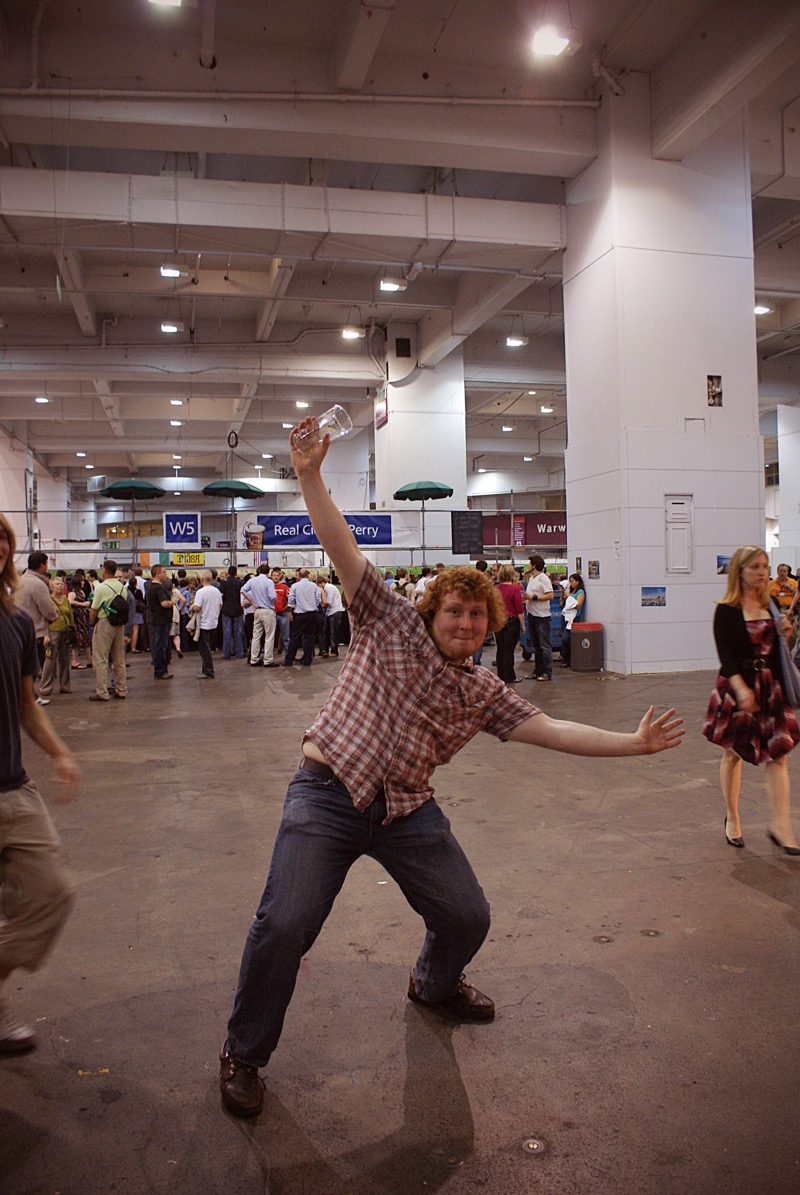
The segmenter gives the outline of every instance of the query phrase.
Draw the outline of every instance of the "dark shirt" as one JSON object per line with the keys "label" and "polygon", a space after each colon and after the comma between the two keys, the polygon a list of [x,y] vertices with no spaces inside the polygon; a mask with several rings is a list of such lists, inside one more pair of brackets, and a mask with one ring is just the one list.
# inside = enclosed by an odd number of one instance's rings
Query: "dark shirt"
{"label": "dark shirt", "polygon": [[240,594],[246,579],[237,577],[227,577],[222,581],[221,586],[223,597],[222,614],[231,618],[243,617]]}
{"label": "dark shirt", "polygon": [[[726,678],[738,674],[742,676],[746,684],[752,688],[755,682],[754,662],[756,651],[747,629],[747,624],[740,607],[718,604],[715,611],[714,622],[714,634],[721,665],[720,675]],[[777,636],[775,636],[767,661],[773,675],[780,676],[780,660]]]}
{"label": "dark shirt", "polygon": [[22,676],[35,677],[38,671],[38,661],[34,625],[29,615],[22,611],[13,611],[10,615],[0,610],[0,791],[5,792],[19,788],[29,780],[22,763],[20,721]]}
{"label": "dark shirt", "polygon": [[151,625],[158,626],[170,626],[172,621],[172,608],[165,608],[160,604],[165,601],[171,601],[171,588],[151,580],[147,583],[147,599],[148,611]]}

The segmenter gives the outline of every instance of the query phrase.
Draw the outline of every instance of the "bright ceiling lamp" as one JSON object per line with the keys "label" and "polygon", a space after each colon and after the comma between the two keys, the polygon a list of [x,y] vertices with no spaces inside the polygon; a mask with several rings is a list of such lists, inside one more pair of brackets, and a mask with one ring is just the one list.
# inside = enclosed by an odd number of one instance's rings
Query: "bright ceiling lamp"
{"label": "bright ceiling lamp", "polygon": [[160,266],[160,273],[162,277],[176,279],[174,278],[188,277],[188,270],[184,269],[179,263],[167,261]]}
{"label": "bright ceiling lamp", "polygon": [[38,404],[43,405],[49,404],[50,401],[48,397],[44,396],[36,396],[34,401]]}
{"label": "bright ceiling lamp", "polygon": [[174,399],[170,399],[170,405],[177,406],[183,406],[183,399],[178,399],[172,398]]}
{"label": "bright ceiling lamp", "polygon": [[181,321],[168,319],[163,321],[162,321],[160,326],[163,333],[170,334],[181,332],[184,330],[184,323]]}
{"label": "bright ceiling lamp", "polygon": [[357,340],[365,337],[366,333],[366,329],[362,327],[354,325],[348,325],[342,328],[341,333],[342,338],[348,340]]}
{"label": "bright ceiling lamp", "polygon": [[281,427],[285,430],[290,430],[292,429],[294,425],[292,423],[288,422],[283,422]]}
{"label": "bright ceiling lamp", "polygon": [[165,7],[181,7],[182,4],[182,0],[149,0],[149,2],[155,5]]}
{"label": "bright ceiling lamp", "polygon": [[172,459],[175,461],[181,461],[183,457],[179,454],[172,454]]}
{"label": "bright ceiling lamp", "polygon": [[406,291],[408,283],[405,278],[387,275],[379,281],[379,289],[383,292],[387,292],[392,293]]}
{"label": "bright ceiling lamp", "polygon": [[549,414],[553,413],[553,407],[545,404],[540,405],[540,413],[545,414]]}
{"label": "bright ceiling lamp", "polygon": [[181,427],[182,425],[182,421],[178,420],[170,420],[170,425],[173,427]]}
{"label": "bright ceiling lamp", "polygon": [[532,44],[533,53],[539,56],[545,56],[554,57],[564,55],[573,55],[582,44],[578,31],[573,29],[560,29],[553,25],[545,25],[536,30]]}
{"label": "bright ceiling lamp", "polygon": [[774,308],[764,303],[757,303],[754,308],[754,314],[757,316],[761,316],[771,314],[774,310]]}
{"label": "bright ceiling lamp", "polygon": [[299,409],[307,409],[310,405],[307,401],[301,400],[297,400],[295,405]]}
{"label": "bright ceiling lamp", "polygon": [[509,433],[514,431],[513,426],[507,425],[503,425],[501,430],[505,433]]}
{"label": "bright ceiling lamp", "polygon": [[511,327],[509,335],[506,338],[506,346],[510,348],[515,348],[527,346],[529,342],[529,338],[524,334],[524,322],[522,317],[514,315],[511,318]]}
{"label": "bright ceiling lamp", "polygon": [[79,458],[84,458],[86,457],[86,453],[82,451],[77,451],[76,453],[76,457]]}
{"label": "bright ceiling lamp", "polygon": [[273,459],[273,454],[266,453],[262,453],[262,459],[266,460]]}
{"label": "bright ceiling lamp", "polygon": [[96,467],[92,464],[87,463],[84,467],[88,470],[92,470]]}
{"label": "bright ceiling lamp", "polygon": [[523,461],[527,463],[528,463],[532,462],[533,458],[530,456],[523,456]]}

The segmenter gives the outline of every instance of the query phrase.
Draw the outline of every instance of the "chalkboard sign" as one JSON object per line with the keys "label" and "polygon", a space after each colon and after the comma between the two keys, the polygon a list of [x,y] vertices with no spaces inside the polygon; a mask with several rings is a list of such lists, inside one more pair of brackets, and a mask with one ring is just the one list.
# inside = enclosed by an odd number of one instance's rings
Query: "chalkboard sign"
{"label": "chalkboard sign", "polygon": [[482,555],[484,550],[483,543],[483,515],[481,511],[451,511],[452,553],[460,555]]}

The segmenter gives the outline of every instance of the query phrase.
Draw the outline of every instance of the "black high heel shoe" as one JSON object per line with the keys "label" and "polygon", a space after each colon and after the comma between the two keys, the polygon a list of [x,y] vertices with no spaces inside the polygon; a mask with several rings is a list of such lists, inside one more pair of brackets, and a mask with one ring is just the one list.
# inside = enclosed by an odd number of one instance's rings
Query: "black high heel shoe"
{"label": "black high heel shoe", "polygon": [[727,816],[724,820],[724,825],[726,842],[733,847],[740,849],[745,848],[745,843],[743,837],[740,836],[736,837],[729,837],[727,833]]}
{"label": "black high heel shoe", "polygon": [[800,848],[784,845],[771,830],[767,830],[767,836],[772,843],[786,854],[792,856],[800,856]]}

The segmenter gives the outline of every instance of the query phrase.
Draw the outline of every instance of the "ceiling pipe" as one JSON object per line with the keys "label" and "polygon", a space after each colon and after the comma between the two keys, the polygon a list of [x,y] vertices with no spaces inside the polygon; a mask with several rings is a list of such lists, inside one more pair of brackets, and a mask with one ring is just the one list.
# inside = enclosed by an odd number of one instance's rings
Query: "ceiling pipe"
{"label": "ceiling pipe", "polygon": [[[600,100],[541,99],[500,97],[405,96],[381,95],[345,92],[328,93],[302,92],[158,91],[153,90],[85,88],[5,88],[0,88],[0,96],[7,97],[26,98],[33,91],[44,98],[97,99],[148,99],[168,102],[194,100],[205,100],[216,104],[222,101],[282,101],[290,104],[335,102],[340,103],[389,104],[402,106],[425,105],[442,105],[448,107],[486,107],[548,109],[582,109],[597,110],[600,106]],[[43,7],[49,0],[40,0]]]}
{"label": "ceiling pipe", "polygon": [[39,92],[39,33],[45,9],[50,0],[39,0],[33,23],[31,38],[30,56],[31,64],[31,83],[30,90]]}
{"label": "ceiling pipe", "polygon": [[215,0],[203,0],[202,7],[201,42],[200,65],[204,68],[210,70],[216,68],[217,62],[214,52],[215,28]]}

